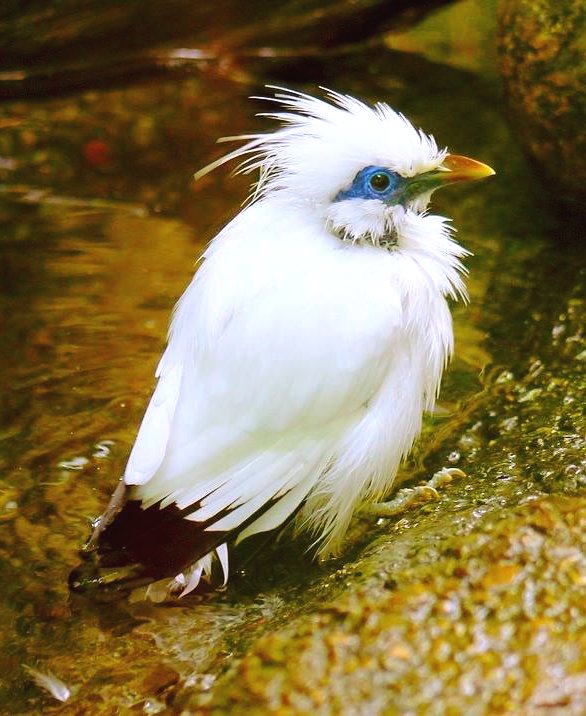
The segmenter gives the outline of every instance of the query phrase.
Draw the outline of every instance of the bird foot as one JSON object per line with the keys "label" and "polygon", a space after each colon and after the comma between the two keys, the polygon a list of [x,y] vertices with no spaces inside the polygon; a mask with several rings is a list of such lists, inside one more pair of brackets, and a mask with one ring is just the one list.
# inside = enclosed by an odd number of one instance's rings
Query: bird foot
{"label": "bird foot", "polygon": [[435,473],[427,483],[413,488],[404,488],[398,491],[394,499],[388,502],[374,503],[363,507],[362,512],[367,515],[382,518],[389,518],[397,515],[416,505],[430,501],[439,499],[438,488],[450,482],[456,478],[461,478],[467,475],[459,468],[443,468]]}

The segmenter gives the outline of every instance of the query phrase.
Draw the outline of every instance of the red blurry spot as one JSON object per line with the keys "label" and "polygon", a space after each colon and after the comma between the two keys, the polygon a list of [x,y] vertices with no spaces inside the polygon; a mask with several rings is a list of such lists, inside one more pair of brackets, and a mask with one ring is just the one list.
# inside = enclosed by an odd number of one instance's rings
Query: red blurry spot
{"label": "red blurry spot", "polygon": [[112,159],[110,146],[105,141],[95,139],[87,142],[83,147],[83,154],[87,162],[91,165],[97,167],[101,167],[111,163]]}

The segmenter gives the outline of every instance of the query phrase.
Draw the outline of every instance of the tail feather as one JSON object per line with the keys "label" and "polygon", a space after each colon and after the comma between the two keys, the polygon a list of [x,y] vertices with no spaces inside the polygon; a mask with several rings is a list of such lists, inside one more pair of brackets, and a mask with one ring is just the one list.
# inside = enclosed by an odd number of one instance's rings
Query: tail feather
{"label": "tail feather", "polygon": [[173,504],[162,507],[160,502],[143,509],[140,500],[133,499],[132,490],[121,480],[105,512],[95,524],[91,537],[82,552],[83,563],[70,574],[69,583],[71,591],[84,592],[100,589],[127,591],[161,579],[174,577],[224,543],[234,540],[241,531],[260,517],[286,495],[282,495],[265,503],[236,528],[228,530],[206,530],[215,523],[238,507],[227,508],[206,522],[196,522],[185,518],[194,510],[193,504],[182,510]]}
{"label": "tail feather", "polygon": [[143,509],[139,500],[128,500],[119,514],[101,533],[97,553],[102,561],[117,559],[117,567],[121,564],[140,563],[153,580],[175,575],[190,564],[212,551],[220,544],[226,541],[227,533],[218,531],[205,531],[208,523],[198,523],[186,520],[175,504],[160,508],[159,503]]}
{"label": "tail feather", "polygon": [[132,499],[131,490],[121,479],[106,510],[95,524],[90,538],[81,553],[84,562],[70,573],[69,584],[73,591],[87,591],[98,588],[106,588],[126,591],[166,577],[173,577],[191,564],[212,551],[226,539],[226,532],[206,531],[207,523],[198,523],[184,519],[184,513],[173,504],[160,509],[160,503],[143,509],[139,500]]}

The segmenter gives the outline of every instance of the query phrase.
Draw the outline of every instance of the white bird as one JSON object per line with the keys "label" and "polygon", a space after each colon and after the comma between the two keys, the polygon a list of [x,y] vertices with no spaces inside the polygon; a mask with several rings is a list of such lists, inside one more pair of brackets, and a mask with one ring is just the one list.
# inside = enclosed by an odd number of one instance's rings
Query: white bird
{"label": "white bird", "polygon": [[[371,107],[349,96],[329,91],[325,100],[274,87],[278,111],[267,115],[283,125],[274,132],[232,137],[245,144],[198,172],[197,178],[230,160],[243,159],[238,172],[259,174],[248,203],[210,243],[202,264],[175,309],[166,349],[156,372],[158,382],[141,425],[123,477],[107,511],[97,523],[87,551],[97,553],[100,567],[115,567],[113,582],[134,584],[174,577],[169,587],[184,594],[192,590],[217,560],[228,578],[228,546],[258,533],[274,530],[294,517],[296,528],[314,533],[321,558],[337,551],[356,507],[381,499],[390,490],[400,464],[420,432],[424,412],[433,409],[443,371],[453,349],[452,324],[447,299],[466,299],[461,259],[469,253],[454,240],[448,219],[427,212],[432,191],[442,186],[495,174],[487,165],[439,149],[434,139],[382,102]],[[70,580],[74,589],[83,586],[79,571]]]}

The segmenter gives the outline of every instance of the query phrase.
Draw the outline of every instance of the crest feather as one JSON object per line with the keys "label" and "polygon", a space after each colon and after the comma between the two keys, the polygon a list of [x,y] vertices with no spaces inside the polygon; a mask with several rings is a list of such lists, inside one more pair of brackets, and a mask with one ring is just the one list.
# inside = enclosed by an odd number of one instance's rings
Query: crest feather
{"label": "crest feather", "polygon": [[252,201],[273,191],[290,190],[297,197],[314,201],[329,201],[363,166],[374,165],[387,166],[406,177],[435,168],[443,161],[447,150],[439,150],[433,137],[416,128],[401,114],[382,101],[370,106],[355,98],[324,88],[325,99],[316,98],[298,91],[269,85],[275,92],[274,96],[252,98],[277,104],[282,109],[272,112],[263,112],[256,115],[278,121],[282,126],[273,132],[244,134],[222,138],[220,142],[239,141],[245,144],[207,165],[193,175],[196,180],[232,160],[242,159],[234,174],[249,174],[259,170],[259,179],[253,188]]}

